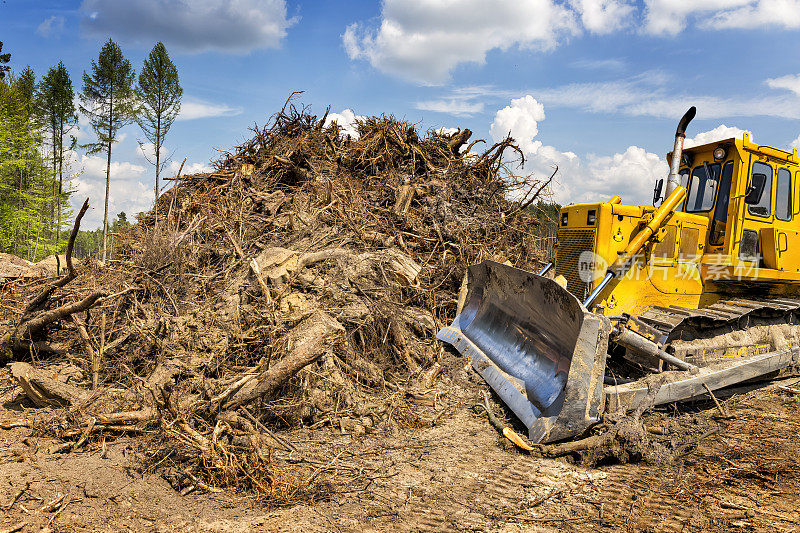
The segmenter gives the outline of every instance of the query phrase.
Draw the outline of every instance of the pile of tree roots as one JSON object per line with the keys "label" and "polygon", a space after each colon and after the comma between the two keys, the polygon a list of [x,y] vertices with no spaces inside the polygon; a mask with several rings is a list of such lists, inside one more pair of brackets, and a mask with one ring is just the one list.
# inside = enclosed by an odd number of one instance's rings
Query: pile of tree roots
{"label": "pile of tree roots", "polygon": [[[453,319],[466,266],[489,258],[531,270],[541,265],[538,222],[524,209],[544,193],[549,180],[515,175],[523,156],[511,138],[479,150],[483,141],[470,141],[471,131],[420,133],[409,123],[382,115],[357,121],[358,136],[345,135],[339,126],[294,105],[291,99],[265,128],[253,127],[253,138],[221,156],[210,173],[173,177],[173,185],[131,230],[117,236],[113,257],[104,264],[90,259],[74,266],[68,250],[66,275],[44,285],[6,333],[0,332],[0,364],[9,364],[17,382],[43,413],[16,422],[61,439],[60,451],[68,451],[121,434],[140,434],[148,441],[143,459],[182,491],[232,488],[257,492],[282,503],[311,498],[325,492],[325,469],[311,461],[302,461],[294,446],[275,432],[283,428],[330,426],[356,433],[426,426],[430,422],[414,408],[436,382],[443,347],[433,338],[439,327]],[[75,237],[85,205],[75,224]]]}

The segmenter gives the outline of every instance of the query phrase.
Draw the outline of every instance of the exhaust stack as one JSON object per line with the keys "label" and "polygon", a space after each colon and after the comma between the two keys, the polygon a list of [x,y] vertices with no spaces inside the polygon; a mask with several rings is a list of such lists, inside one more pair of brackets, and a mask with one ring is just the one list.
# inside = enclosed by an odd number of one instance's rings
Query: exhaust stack
{"label": "exhaust stack", "polygon": [[696,115],[696,107],[692,106],[683,116],[680,121],[676,130],[675,141],[671,159],[670,172],[667,181],[666,190],[664,196],[666,199],[680,184],[680,180],[678,174],[681,162],[686,129],[691,121]]}

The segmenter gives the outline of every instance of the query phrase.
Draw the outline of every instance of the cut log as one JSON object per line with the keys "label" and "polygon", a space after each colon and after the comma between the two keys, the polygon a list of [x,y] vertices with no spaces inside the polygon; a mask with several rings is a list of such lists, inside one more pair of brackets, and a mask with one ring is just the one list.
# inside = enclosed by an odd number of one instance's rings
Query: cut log
{"label": "cut log", "polygon": [[415,190],[413,186],[406,184],[398,187],[396,201],[394,207],[395,214],[405,216],[409,209],[415,193]]}
{"label": "cut log", "polygon": [[344,329],[338,322],[325,313],[318,311],[304,320],[288,334],[287,355],[272,367],[255,376],[241,387],[224,405],[222,409],[231,410],[257,399],[271,394],[300,370],[309,364],[315,361],[339,341]]}
{"label": "cut log", "polygon": [[26,363],[16,362],[10,365],[12,374],[27,396],[34,404],[40,407],[50,406],[63,407],[75,404],[85,400],[90,396],[88,392],[78,387],[57,380],[52,373],[37,369]]}

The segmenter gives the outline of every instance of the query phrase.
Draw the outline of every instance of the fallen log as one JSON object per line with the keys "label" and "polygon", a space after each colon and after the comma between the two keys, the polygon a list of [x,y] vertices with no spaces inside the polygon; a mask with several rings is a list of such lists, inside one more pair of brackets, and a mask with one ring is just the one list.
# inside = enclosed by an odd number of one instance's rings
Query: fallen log
{"label": "fallen log", "polygon": [[10,365],[12,375],[30,400],[39,407],[51,406],[56,407],[64,407],[82,402],[88,398],[89,393],[79,387],[62,382],[54,378],[52,373],[37,369],[26,363],[16,362]]}
{"label": "fallen log", "polygon": [[[343,326],[324,312],[317,311],[303,321],[287,334],[287,355],[276,364],[256,375],[242,384],[238,383],[239,389],[221,406],[225,410],[234,410],[240,406],[272,393],[300,370],[320,357],[335,343],[344,330]],[[228,396],[223,392],[222,397]]]}

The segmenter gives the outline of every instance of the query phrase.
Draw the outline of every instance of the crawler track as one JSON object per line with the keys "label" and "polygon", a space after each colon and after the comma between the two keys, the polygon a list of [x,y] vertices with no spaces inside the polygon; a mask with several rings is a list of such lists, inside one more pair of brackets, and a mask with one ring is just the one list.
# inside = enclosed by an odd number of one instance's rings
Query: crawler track
{"label": "crawler track", "polygon": [[[744,335],[727,347],[716,346],[710,353],[704,340],[735,332],[748,332],[760,326],[800,325],[800,299],[782,298],[770,299],[736,298],[727,300],[721,300],[707,307],[699,309],[692,309],[675,306],[660,306],[652,308],[640,315],[638,319],[658,331],[661,336],[660,341],[669,351],[682,358],[689,359],[700,359],[718,356],[728,357],[763,353],[777,348],[772,341],[753,335]],[[690,341],[701,341],[696,344]]]}

